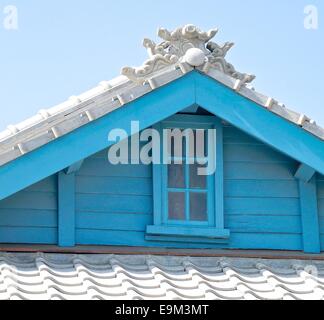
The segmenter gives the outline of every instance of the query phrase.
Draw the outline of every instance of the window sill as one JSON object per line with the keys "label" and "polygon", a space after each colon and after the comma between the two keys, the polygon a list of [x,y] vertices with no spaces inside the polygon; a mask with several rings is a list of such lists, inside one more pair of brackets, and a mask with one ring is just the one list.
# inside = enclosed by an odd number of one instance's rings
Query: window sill
{"label": "window sill", "polygon": [[147,229],[146,240],[151,241],[181,242],[187,242],[189,241],[195,243],[225,243],[229,241],[230,235],[230,231],[225,229],[205,228],[186,227],[166,226],[148,226]]}

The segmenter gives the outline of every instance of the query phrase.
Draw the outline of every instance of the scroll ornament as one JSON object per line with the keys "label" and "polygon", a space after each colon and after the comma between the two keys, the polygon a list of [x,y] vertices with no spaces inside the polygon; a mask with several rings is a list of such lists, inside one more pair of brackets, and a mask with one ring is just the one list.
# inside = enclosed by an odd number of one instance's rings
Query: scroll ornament
{"label": "scroll ornament", "polygon": [[132,81],[138,83],[143,83],[164,69],[169,67],[173,67],[182,62],[186,62],[186,56],[189,50],[195,48],[194,52],[206,56],[201,62],[208,63],[210,68],[214,68],[236,79],[240,80],[246,84],[252,82],[255,78],[255,76],[238,72],[233,65],[227,62],[225,58],[229,50],[233,47],[234,43],[228,42],[221,46],[214,42],[210,41],[218,33],[218,29],[213,29],[207,32],[203,32],[194,25],[187,25],[171,32],[163,28],[159,29],[158,36],[164,41],[157,45],[154,41],[148,39],[144,39],[143,44],[147,51],[150,58],[140,67],[135,68],[131,67],[124,67],[121,72]]}

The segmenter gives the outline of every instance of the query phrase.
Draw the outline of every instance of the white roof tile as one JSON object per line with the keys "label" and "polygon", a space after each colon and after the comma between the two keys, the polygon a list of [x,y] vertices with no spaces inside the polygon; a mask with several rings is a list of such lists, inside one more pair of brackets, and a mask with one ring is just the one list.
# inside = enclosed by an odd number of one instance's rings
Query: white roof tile
{"label": "white roof tile", "polygon": [[0,300],[28,299],[33,300],[49,300],[53,299],[64,300],[112,300],[116,299],[137,300],[165,300],[174,299],[215,300],[283,300],[287,299],[300,300],[323,300],[324,295],[323,278],[319,271],[324,269],[324,261],[269,260],[234,258],[205,258],[161,256],[86,255],[36,254],[17,254],[2,253],[0,257]]}

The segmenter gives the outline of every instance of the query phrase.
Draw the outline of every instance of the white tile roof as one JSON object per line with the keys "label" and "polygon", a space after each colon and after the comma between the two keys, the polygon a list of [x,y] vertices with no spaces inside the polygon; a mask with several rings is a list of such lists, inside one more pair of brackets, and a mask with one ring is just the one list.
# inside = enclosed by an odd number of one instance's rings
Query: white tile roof
{"label": "white tile roof", "polygon": [[27,254],[0,254],[0,300],[14,300],[18,299],[41,300],[57,299],[62,300],[155,300],[189,299],[204,300],[324,300],[324,261],[272,260],[229,258],[208,258],[148,256],[94,255]]}
{"label": "white tile roof", "polygon": [[144,39],[144,45],[148,50],[149,58],[142,67],[136,68],[125,67],[122,71],[123,75],[109,81],[103,81],[95,88],[76,97],[72,97],[66,102],[47,110],[42,110],[35,116],[19,124],[9,126],[5,131],[0,133],[0,166],[5,164],[58,138],[90,122],[95,120],[140,97],[160,87],[181,77],[185,74],[195,69],[211,77],[240,94],[272,112],[301,127],[324,141],[324,129],[317,125],[315,121],[302,114],[290,110],[274,99],[256,92],[249,83],[254,80],[254,76],[240,73],[230,64],[225,59],[226,53],[234,45],[230,42],[220,46],[210,41],[218,31],[202,32],[191,24],[171,32],[164,29],[159,29],[159,36],[165,41],[157,46],[152,40]]}

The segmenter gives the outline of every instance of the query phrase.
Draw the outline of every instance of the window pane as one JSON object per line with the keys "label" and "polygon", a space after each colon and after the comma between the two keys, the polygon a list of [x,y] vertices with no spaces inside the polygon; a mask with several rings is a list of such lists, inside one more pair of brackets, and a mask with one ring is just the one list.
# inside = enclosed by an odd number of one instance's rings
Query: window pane
{"label": "window pane", "polygon": [[170,192],[168,196],[168,201],[169,219],[172,220],[184,220],[186,219],[185,214],[185,193],[174,193]]}
{"label": "window pane", "polygon": [[207,176],[205,175],[201,175],[203,176],[198,175],[198,170],[199,168],[203,168],[203,166],[196,164],[194,165],[190,165],[190,188],[197,189],[207,189]]}
{"label": "window pane", "polygon": [[183,165],[178,165],[172,164],[168,166],[168,187],[171,188],[185,188],[185,166]]}
{"label": "window pane", "polygon": [[172,158],[176,157],[185,158],[186,154],[186,139],[184,135],[183,134],[183,129],[177,128],[175,129],[168,129],[167,135],[168,147],[168,156]]}
{"label": "window pane", "polygon": [[208,220],[207,207],[207,194],[205,193],[195,193],[191,192],[190,195],[190,220],[195,221],[206,221]]}

